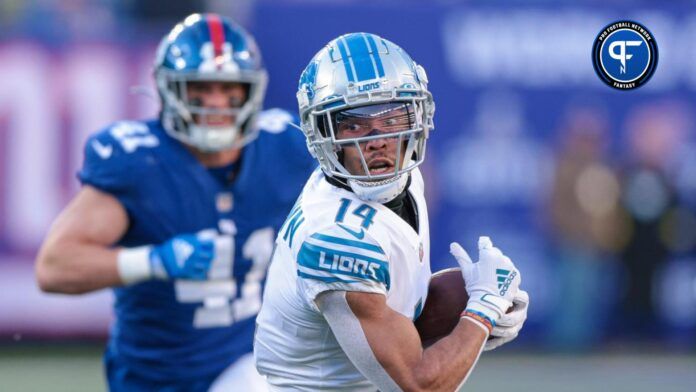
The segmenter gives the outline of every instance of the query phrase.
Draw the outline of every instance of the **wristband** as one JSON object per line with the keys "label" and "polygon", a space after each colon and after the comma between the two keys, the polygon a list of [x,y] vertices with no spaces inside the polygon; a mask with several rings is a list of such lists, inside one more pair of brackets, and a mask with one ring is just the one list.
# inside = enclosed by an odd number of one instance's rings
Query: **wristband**
{"label": "wristband", "polygon": [[496,323],[484,314],[476,311],[470,310],[465,310],[461,313],[460,318],[468,317],[482,324],[488,331],[489,336]]}
{"label": "wristband", "polygon": [[117,261],[117,265],[119,276],[124,285],[129,285],[150,279],[152,276],[152,269],[150,259],[151,246],[140,246],[142,247],[128,248],[123,248],[118,252]]}

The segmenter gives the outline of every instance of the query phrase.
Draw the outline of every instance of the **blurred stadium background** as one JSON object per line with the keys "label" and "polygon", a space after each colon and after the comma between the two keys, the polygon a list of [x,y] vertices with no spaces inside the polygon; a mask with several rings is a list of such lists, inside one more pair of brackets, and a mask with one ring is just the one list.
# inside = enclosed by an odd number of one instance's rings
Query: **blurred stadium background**
{"label": "blurred stadium background", "polygon": [[[378,2],[298,0],[168,0],[2,0],[0,12],[0,391],[92,391],[104,389],[100,355],[111,316],[109,291],[77,297],[40,294],[33,279],[33,257],[53,218],[78,189],[74,173],[80,164],[86,135],[117,119],[156,116],[157,104],[150,76],[155,46],[174,23],[193,11],[213,11],[232,16],[254,34],[262,50],[271,80],[265,105],[296,109],[295,90],[299,73],[317,50],[335,36],[352,31],[371,31],[402,45],[429,73],[437,107],[436,124],[424,169],[428,185],[434,270],[454,265],[446,251],[454,239],[473,249],[480,234],[490,235],[519,265],[532,300],[528,322],[517,342],[483,357],[470,382],[472,390],[606,391],[693,391],[696,384],[696,146],[694,112],[696,105],[696,2],[518,0],[514,1],[396,0]],[[658,42],[660,57],[656,73],[647,85],[630,92],[609,90],[595,75],[589,58],[593,40],[603,26],[618,19],[635,19],[648,27]]]}

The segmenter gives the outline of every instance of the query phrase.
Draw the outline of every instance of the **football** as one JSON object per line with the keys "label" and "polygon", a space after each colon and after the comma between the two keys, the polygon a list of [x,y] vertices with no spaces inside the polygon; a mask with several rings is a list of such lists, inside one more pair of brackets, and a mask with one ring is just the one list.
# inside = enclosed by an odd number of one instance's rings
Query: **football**
{"label": "football", "polygon": [[450,333],[459,322],[461,312],[465,309],[468,301],[468,296],[460,268],[450,268],[433,273],[430,282],[426,301],[420,316],[416,319],[415,324],[424,347],[429,346],[440,338]]}

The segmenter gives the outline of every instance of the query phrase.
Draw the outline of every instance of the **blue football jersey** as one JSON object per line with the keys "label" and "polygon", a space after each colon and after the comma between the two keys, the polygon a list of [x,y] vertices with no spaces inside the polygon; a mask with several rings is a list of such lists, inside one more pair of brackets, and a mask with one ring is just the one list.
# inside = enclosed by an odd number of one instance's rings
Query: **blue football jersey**
{"label": "blue football jersey", "polygon": [[158,121],[141,122],[131,121],[118,122],[89,138],[86,143],[84,164],[78,175],[81,182],[115,196],[126,209],[131,224],[117,245],[127,247],[160,243],[176,235],[211,229],[234,235],[234,263],[228,271],[219,271],[215,279],[207,281],[149,281],[126,287],[115,288],[115,320],[106,354],[129,364],[144,377],[163,380],[192,379],[217,375],[239,357],[251,352],[256,315],[259,310],[263,285],[276,234],[317,162],[308,154],[303,133],[287,125],[294,118],[285,111],[274,109],[262,113],[257,121],[261,130],[258,137],[244,148],[240,159],[224,173],[224,169],[209,169],[201,165],[183,144],[169,136]]}

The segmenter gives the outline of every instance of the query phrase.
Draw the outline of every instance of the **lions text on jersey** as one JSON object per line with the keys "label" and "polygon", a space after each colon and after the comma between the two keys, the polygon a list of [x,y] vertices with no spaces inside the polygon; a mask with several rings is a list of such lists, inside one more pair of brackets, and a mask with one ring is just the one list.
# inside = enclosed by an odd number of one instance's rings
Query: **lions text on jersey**
{"label": "lions text on jersey", "polygon": [[384,294],[390,308],[413,320],[417,317],[426,298],[430,278],[429,245],[429,226],[421,174],[417,169],[411,172],[412,181],[408,191],[415,202],[419,224],[418,233],[404,220],[382,204],[360,200],[354,193],[329,184],[321,171],[317,169],[307,183],[298,201],[278,234],[264,298],[264,304],[257,320],[257,330],[254,348],[258,369],[275,388],[299,390],[325,390],[374,391],[375,387],[354,367],[339,345],[314,301],[318,294],[330,290],[359,291]]}
{"label": "lions text on jersey", "polygon": [[256,139],[245,146],[240,159],[230,168],[208,169],[201,165],[183,144],[169,136],[158,121],[142,122],[118,122],[93,136],[86,142],[84,166],[78,175],[81,182],[115,196],[126,209],[130,222],[129,229],[117,245],[127,247],[160,243],[178,234],[214,230],[234,236],[232,265],[213,265],[207,281],[151,281],[115,289],[115,320],[106,354],[107,368],[128,364],[128,369],[150,380],[204,379],[215,376],[241,356],[251,352],[255,317],[260,308],[262,287],[275,235],[316,163],[307,152],[303,135],[286,125],[293,119],[289,113],[276,109],[263,112],[256,121],[261,131]]}

